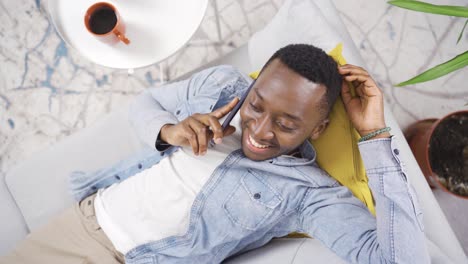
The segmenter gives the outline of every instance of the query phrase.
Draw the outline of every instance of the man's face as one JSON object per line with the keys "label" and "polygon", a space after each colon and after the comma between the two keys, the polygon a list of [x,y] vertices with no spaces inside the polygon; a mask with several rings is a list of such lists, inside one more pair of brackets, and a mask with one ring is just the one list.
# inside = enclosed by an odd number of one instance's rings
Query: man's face
{"label": "man's face", "polygon": [[315,139],[325,128],[329,120],[324,120],[320,110],[320,103],[326,91],[325,86],[314,83],[289,69],[279,59],[275,59],[264,69],[251,90],[240,110],[242,134],[242,150],[247,157],[253,160],[264,160],[291,153],[307,139],[311,137]]}

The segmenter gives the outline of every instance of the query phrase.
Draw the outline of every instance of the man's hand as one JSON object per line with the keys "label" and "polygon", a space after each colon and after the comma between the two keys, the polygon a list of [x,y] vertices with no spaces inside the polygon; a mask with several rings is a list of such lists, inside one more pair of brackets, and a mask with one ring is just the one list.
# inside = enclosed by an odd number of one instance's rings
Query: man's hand
{"label": "man's hand", "polygon": [[208,142],[213,138],[215,143],[221,143],[223,137],[228,136],[235,132],[235,127],[230,126],[223,131],[219,120],[231,111],[240,99],[236,98],[226,105],[208,114],[195,114],[187,118],[176,125],[168,124],[162,127],[160,134],[162,140],[174,146],[191,146],[194,154],[197,155],[202,155],[206,154]]}
{"label": "man's hand", "polygon": [[[339,67],[339,71],[342,75],[344,79],[341,93],[343,101],[349,117],[357,131],[362,137],[379,129],[385,128],[386,126],[384,118],[383,95],[373,79],[369,75],[367,71],[362,68],[353,65],[348,64]],[[389,137],[390,133],[386,132],[373,137],[376,138]],[[348,82],[351,82],[355,88],[356,96],[352,97],[351,88]]]}

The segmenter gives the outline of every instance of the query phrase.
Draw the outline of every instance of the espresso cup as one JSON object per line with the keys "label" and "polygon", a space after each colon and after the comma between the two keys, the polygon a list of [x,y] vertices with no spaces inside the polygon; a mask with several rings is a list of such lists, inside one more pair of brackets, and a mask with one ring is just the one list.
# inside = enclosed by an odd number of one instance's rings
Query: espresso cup
{"label": "espresso cup", "polygon": [[116,8],[112,4],[104,2],[96,3],[89,7],[85,14],[84,18],[84,22],[86,27],[89,32],[100,40],[107,43],[112,44],[121,41],[128,45],[131,41],[125,37],[125,26]]}

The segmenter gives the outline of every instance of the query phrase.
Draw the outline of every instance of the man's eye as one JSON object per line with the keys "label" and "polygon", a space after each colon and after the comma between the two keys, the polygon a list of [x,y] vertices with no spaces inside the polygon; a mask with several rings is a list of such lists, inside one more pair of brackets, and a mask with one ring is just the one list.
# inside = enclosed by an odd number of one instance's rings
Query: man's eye
{"label": "man's eye", "polygon": [[257,112],[261,112],[261,109],[260,108],[256,106],[251,103],[249,103],[249,105],[253,111]]}
{"label": "man's eye", "polygon": [[277,123],[279,127],[283,130],[287,132],[291,132],[295,129],[287,126],[286,126],[280,122],[278,121]]}

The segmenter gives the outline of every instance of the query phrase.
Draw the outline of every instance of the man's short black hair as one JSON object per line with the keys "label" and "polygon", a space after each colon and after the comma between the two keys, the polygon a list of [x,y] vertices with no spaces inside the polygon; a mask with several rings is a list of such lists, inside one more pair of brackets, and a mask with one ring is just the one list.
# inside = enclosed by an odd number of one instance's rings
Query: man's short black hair
{"label": "man's short black hair", "polygon": [[338,71],[336,62],[322,50],[312,45],[304,44],[290,44],[276,51],[264,66],[262,70],[266,68],[273,60],[278,59],[289,68],[300,75],[313,82],[319,84],[323,84],[326,88],[326,101],[324,98],[321,108],[323,111],[324,117],[328,116],[331,109],[340,93],[342,81],[342,78]]}

